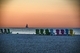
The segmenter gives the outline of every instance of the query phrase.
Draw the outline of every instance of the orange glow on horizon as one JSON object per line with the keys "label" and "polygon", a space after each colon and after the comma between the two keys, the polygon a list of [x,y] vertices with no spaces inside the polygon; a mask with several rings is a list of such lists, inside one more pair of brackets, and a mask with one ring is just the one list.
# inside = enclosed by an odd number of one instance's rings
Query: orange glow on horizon
{"label": "orange glow on horizon", "polygon": [[32,2],[31,3],[32,0],[31,1],[25,0],[26,1],[20,0],[21,1],[16,0],[12,0],[12,1],[6,4],[4,4],[4,6],[2,10],[2,16],[1,14],[2,17],[0,19],[1,19],[1,23],[0,27],[25,27],[26,23],[27,25],[28,23],[29,27],[80,27],[79,20],[80,18],[79,17],[78,8],[72,4],[66,1],[60,0],[62,1],[57,0],[59,1],[46,0],[42,1],[44,0],[35,0]]}

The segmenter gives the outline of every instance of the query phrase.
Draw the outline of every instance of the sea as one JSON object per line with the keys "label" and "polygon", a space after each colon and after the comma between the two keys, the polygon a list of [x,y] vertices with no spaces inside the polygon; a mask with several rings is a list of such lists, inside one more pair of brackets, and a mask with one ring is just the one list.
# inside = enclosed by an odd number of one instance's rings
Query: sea
{"label": "sea", "polygon": [[65,35],[59,36],[50,36],[44,35],[46,36],[42,35],[41,36],[39,35],[32,35],[28,34],[30,35],[26,34],[1,34],[0,37],[0,53],[80,53],[80,36],[63,36]]}

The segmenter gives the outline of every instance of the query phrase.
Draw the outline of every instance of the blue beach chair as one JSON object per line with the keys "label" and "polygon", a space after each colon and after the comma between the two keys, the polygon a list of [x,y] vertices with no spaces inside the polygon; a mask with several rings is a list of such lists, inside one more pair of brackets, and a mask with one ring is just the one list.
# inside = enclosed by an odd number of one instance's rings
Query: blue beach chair
{"label": "blue beach chair", "polygon": [[50,29],[50,35],[55,35],[54,30],[52,29]]}

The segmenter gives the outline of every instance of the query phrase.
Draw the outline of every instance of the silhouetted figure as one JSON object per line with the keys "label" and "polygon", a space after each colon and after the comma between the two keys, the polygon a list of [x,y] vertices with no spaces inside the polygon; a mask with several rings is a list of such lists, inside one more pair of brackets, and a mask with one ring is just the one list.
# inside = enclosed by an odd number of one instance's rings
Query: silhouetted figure
{"label": "silhouetted figure", "polygon": [[26,28],[28,28],[28,24],[26,24]]}
{"label": "silhouetted figure", "polygon": [[61,34],[64,35],[64,31],[65,30],[61,29]]}

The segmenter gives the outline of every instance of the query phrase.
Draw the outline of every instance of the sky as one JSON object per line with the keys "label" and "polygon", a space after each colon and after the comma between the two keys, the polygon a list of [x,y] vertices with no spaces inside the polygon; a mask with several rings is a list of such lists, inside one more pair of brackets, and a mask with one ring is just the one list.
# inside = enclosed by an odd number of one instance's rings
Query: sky
{"label": "sky", "polygon": [[75,27],[80,27],[79,20],[80,22],[79,18],[80,20],[79,15],[79,9],[75,1],[65,0],[11,0],[7,2],[2,4],[1,14],[0,23],[1,21],[0,26],[1,27],[25,27],[26,23],[27,25],[28,23],[29,27],[62,27],[67,28],[65,27],[69,28],[67,27],[73,27],[77,28]]}

